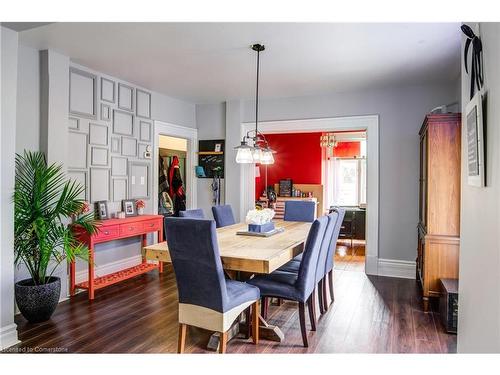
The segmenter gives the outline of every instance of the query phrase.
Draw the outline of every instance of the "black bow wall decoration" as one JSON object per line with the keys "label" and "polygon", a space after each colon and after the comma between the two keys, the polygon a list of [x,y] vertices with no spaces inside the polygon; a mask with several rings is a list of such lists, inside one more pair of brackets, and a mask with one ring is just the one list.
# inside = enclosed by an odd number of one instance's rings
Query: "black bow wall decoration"
{"label": "black bow wall decoration", "polygon": [[483,74],[482,47],[482,43],[478,36],[476,36],[471,28],[468,25],[464,24],[461,27],[462,32],[466,35],[467,39],[465,44],[464,53],[464,61],[466,73],[469,74],[468,65],[468,54],[469,48],[472,43],[471,70],[470,77],[471,81],[470,88],[470,100],[474,95],[476,85],[479,92],[483,85]]}

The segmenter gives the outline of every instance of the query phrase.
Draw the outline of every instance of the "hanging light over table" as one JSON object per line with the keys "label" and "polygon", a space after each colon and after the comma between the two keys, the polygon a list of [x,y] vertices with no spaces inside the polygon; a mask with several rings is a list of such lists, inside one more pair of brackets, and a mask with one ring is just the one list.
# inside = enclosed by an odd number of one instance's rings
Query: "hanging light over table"
{"label": "hanging light over table", "polygon": [[[273,153],[275,152],[270,148],[265,136],[258,131],[258,111],[259,89],[260,52],[265,51],[265,46],[260,44],[255,44],[250,48],[257,52],[256,96],[255,121],[255,130],[249,131],[243,138],[240,145],[235,147],[237,151],[236,162],[241,164],[252,163],[258,163],[267,165],[275,163]],[[252,145],[247,144],[250,140],[254,141]]]}

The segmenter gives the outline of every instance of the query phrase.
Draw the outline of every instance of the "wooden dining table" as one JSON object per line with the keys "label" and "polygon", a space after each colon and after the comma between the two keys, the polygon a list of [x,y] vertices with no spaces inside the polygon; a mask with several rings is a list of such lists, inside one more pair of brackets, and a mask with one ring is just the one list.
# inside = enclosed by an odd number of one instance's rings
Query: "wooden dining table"
{"label": "wooden dining table", "polygon": [[[289,261],[302,252],[310,228],[312,223],[274,220],[276,228],[282,228],[283,231],[268,237],[262,237],[236,234],[247,230],[247,224],[241,223],[217,229],[217,236],[222,265],[228,275],[232,278],[236,278],[243,273],[247,275],[258,274],[269,274]],[[167,241],[143,247],[142,253],[146,260],[171,263]],[[263,317],[259,315],[260,327],[260,338],[281,342],[284,338],[283,332],[276,326],[268,324]],[[230,338],[239,332],[246,331],[246,324],[235,324],[231,329]],[[218,346],[216,334],[208,346],[214,350]]]}

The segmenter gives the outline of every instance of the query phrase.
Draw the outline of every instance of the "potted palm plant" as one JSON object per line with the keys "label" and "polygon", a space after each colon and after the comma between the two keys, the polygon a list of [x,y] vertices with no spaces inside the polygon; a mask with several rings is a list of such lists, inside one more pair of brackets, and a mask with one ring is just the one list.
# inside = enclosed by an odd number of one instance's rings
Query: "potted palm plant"
{"label": "potted palm plant", "polygon": [[[14,206],[14,227],[15,233],[14,246],[16,266],[25,265],[31,277],[15,283],[15,299],[22,314],[29,322],[39,322],[49,320],[59,301],[61,286],[61,279],[54,276],[54,272],[63,261],[72,262],[76,257],[87,259],[87,247],[78,241],[75,234],[75,229],[84,230],[91,234],[97,232],[97,224],[92,213],[83,214],[85,202],[79,197],[85,188],[77,182],[67,179],[60,165],[53,164],[48,165],[44,153],[25,151],[23,155],[16,154],[16,167],[15,186],[13,198]],[[73,218],[71,223],[69,217]]]}

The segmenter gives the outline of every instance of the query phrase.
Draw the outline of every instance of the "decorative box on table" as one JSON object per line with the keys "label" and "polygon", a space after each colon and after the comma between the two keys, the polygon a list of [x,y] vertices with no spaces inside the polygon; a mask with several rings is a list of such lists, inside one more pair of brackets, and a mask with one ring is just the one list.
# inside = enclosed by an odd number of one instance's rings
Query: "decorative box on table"
{"label": "decorative box on table", "polygon": [[248,231],[251,232],[261,233],[270,232],[274,230],[275,228],[275,226],[273,222],[267,222],[269,223],[261,224],[248,224]]}
{"label": "decorative box on table", "polygon": [[246,220],[248,227],[248,232],[262,233],[266,233],[275,230],[275,224],[271,221],[274,216],[274,211],[270,209],[266,208],[264,209],[257,209],[251,210],[247,213]]}

